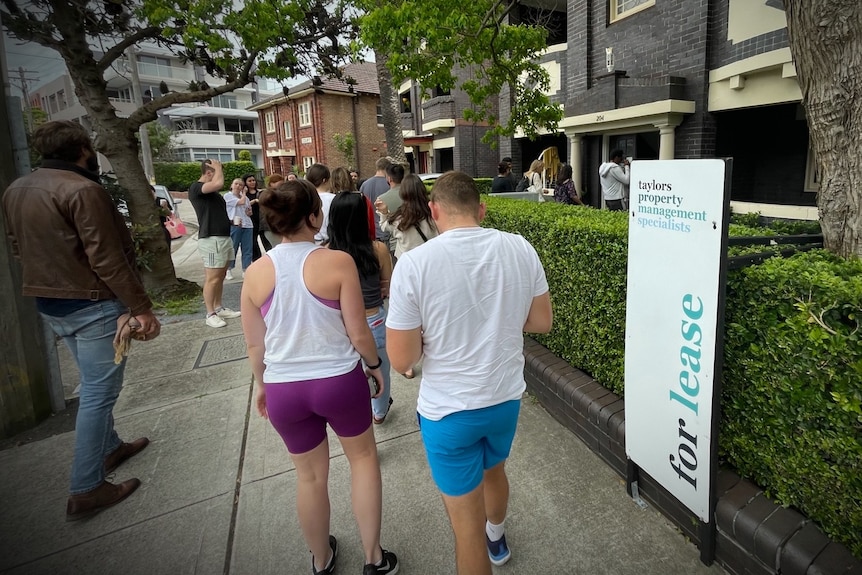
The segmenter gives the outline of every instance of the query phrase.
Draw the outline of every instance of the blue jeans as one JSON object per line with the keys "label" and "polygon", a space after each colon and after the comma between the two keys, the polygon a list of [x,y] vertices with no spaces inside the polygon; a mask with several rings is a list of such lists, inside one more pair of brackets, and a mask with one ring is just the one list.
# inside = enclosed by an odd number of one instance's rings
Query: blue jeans
{"label": "blue jeans", "polygon": [[103,300],[63,317],[41,314],[44,319],[58,336],[62,337],[73,356],[80,371],[80,392],[70,490],[70,494],[79,494],[94,490],[101,485],[105,478],[104,463],[106,456],[118,448],[122,443],[115,430],[112,411],[122,387],[125,359],[119,364],[114,363],[113,339],[116,332],[118,317],[127,310],[118,300]]}
{"label": "blue jeans", "polygon": [[[244,228],[232,225],[230,235],[233,245],[233,253],[235,258],[237,250],[241,247],[241,260],[243,271],[251,265],[252,261],[252,248],[254,239],[253,228]],[[233,258],[228,264],[228,269],[232,270],[235,266],[235,261]]]}
{"label": "blue jeans", "polygon": [[371,400],[373,415],[379,419],[387,415],[389,406],[391,380],[390,369],[390,364],[386,350],[386,343],[385,339],[386,331],[385,325],[386,311],[381,305],[377,314],[367,317],[368,324],[371,329],[377,348],[378,355],[381,362],[380,368],[384,378],[383,387],[383,391],[379,397]]}

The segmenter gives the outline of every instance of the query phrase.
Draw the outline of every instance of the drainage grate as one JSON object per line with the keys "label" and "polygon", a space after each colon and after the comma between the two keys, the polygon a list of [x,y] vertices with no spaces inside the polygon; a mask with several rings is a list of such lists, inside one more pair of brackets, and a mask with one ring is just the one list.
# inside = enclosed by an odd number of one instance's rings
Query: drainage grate
{"label": "drainage grate", "polygon": [[212,366],[227,363],[234,361],[246,359],[247,355],[246,343],[243,335],[239,334],[222,338],[205,341],[197,358],[194,365],[194,369]]}

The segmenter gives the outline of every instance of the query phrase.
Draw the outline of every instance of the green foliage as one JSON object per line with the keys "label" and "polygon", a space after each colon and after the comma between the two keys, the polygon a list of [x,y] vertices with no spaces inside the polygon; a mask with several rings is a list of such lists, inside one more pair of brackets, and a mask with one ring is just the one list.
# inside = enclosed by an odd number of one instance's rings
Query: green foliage
{"label": "green foliage", "polygon": [[[165,185],[171,191],[186,191],[190,184],[201,178],[200,163],[194,162],[174,162],[172,163],[154,163],[154,170],[157,184]],[[226,191],[234,178],[241,178],[249,173],[256,174],[258,170],[252,162],[248,161],[223,162],[225,186]]]}
{"label": "green foliage", "polygon": [[182,315],[195,313],[201,310],[202,304],[202,291],[201,286],[196,283],[178,277],[178,283],[165,289],[153,290],[149,292],[150,297],[156,309],[164,309],[170,315]]}
{"label": "green foliage", "polygon": [[[722,456],[742,474],[752,478],[780,503],[800,508],[836,540],[846,543],[857,556],[862,557],[862,315],[862,261],[844,261],[820,250],[777,259],[731,273],[728,283],[720,445]],[[555,314],[553,332],[536,338],[559,356],[590,374],[611,390],[623,394],[624,346],[628,223],[626,214],[551,203],[542,204],[484,196],[488,209],[484,225],[521,234],[535,247],[543,263],[549,283]],[[762,228],[731,225],[731,235],[762,235]]]}
{"label": "green foliage", "polygon": [[240,150],[237,155],[237,156],[240,161],[244,161],[251,162],[252,160],[252,155],[250,151],[248,150]]}
{"label": "green foliage", "polygon": [[475,181],[480,194],[489,194],[491,191],[491,189],[493,178],[474,178],[474,182]]}
{"label": "green foliage", "polygon": [[[380,2],[376,0],[357,0],[356,5],[367,12],[360,20],[360,32],[363,43],[388,55],[387,67],[391,70],[395,87],[408,78],[415,80],[426,90],[438,86],[444,90],[460,87],[469,97],[474,108],[465,110],[464,117],[469,121],[487,121],[493,127],[483,139],[493,142],[499,135],[512,135],[519,127],[529,137],[536,137],[543,128],[553,132],[563,116],[561,106],[551,102],[545,93],[551,84],[548,73],[538,62],[539,53],[546,48],[547,31],[542,26],[505,24],[511,3],[492,0],[482,0],[466,3],[449,0],[400,0],[392,2]],[[500,92],[508,86],[513,96],[510,116],[502,125],[497,114],[497,102]],[[469,69],[468,80],[458,80],[457,69]]]}
{"label": "green foliage", "polygon": [[759,228],[758,235],[775,235],[822,234],[820,222],[803,220],[773,219],[766,220],[759,212],[752,212],[748,213],[732,213],[731,222],[752,228]]}
{"label": "green foliage", "polygon": [[343,134],[339,133],[334,133],[333,138],[336,148],[344,159],[344,166],[349,167],[355,167],[355,139],[353,134],[349,132]]}
{"label": "green foliage", "polygon": [[175,139],[173,130],[157,122],[150,122],[146,124],[152,158],[154,162],[168,162],[172,161],[174,152],[178,145],[182,145],[182,141]]}

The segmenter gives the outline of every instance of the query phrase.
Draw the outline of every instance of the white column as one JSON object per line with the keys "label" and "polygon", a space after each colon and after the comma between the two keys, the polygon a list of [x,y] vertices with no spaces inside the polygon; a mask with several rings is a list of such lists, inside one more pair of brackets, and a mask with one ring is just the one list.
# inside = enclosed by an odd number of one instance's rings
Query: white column
{"label": "white column", "polygon": [[579,196],[583,195],[582,194],[582,135],[578,134],[567,134],[570,141],[570,164],[572,168],[573,174],[572,178]]}
{"label": "white column", "polygon": [[660,132],[660,139],[659,160],[665,160],[674,159],[675,155],[675,126],[671,125],[661,125],[657,126]]}

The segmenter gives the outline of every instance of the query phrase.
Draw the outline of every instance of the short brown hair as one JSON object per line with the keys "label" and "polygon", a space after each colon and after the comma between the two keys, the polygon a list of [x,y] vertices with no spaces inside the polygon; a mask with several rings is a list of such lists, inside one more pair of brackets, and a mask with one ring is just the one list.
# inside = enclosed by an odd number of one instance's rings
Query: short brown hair
{"label": "short brown hair", "polygon": [[201,174],[203,175],[207,173],[208,172],[214,172],[215,170],[212,166],[209,159],[208,159],[201,161]]}
{"label": "short brown hair", "polygon": [[270,175],[267,180],[267,185],[274,188],[274,185],[285,180],[284,176],[280,174],[275,173]]}
{"label": "short brown hair", "polygon": [[456,214],[474,215],[478,218],[480,202],[478,187],[472,177],[461,171],[449,171],[436,180],[431,191],[431,201],[442,206],[447,213]]}
{"label": "short brown hair", "polygon": [[277,187],[268,189],[262,193],[259,199],[262,215],[269,226],[271,231],[279,235],[291,235],[301,231],[306,224],[313,229],[310,218],[312,214],[320,213],[322,202],[316,189],[309,181],[302,179],[281,182]]}
{"label": "short brown hair", "polygon": [[315,187],[319,187],[327,180],[331,180],[331,174],[328,167],[319,163],[315,163],[310,166],[306,172],[306,176],[305,179],[312,183]]}
{"label": "short brown hair", "polygon": [[69,120],[64,121],[50,121],[40,126],[33,132],[32,143],[35,149],[44,159],[65,161],[75,163],[81,158],[85,149],[94,149],[90,137],[86,129],[76,122]]}
{"label": "short brown hair", "polygon": [[376,162],[376,169],[379,171],[386,171],[391,164],[391,160],[387,157],[380,157]]}
{"label": "short brown hair", "polygon": [[347,191],[356,191],[355,183],[352,179],[348,170],[343,167],[337,167],[332,172],[332,191],[336,193]]}

